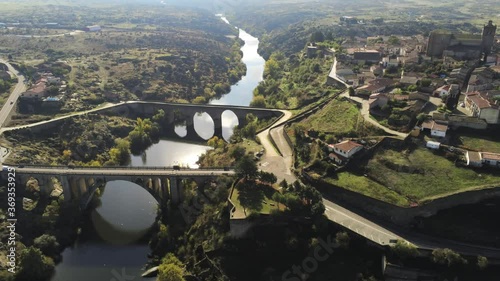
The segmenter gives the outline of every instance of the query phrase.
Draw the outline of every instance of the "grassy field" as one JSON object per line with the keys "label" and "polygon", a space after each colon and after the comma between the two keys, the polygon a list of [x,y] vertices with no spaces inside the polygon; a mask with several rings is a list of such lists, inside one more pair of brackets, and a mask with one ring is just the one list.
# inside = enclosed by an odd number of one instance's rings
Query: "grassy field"
{"label": "grassy field", "polygon": [[356,136],[379,135],[384,135],[378,129],[364,122],[359,109],[353,103],[346,101],[335,99],[320,110],[303,121],[299,123],[307,128],[320,132],[332,134],[336,136]]}
{"label": "grassy field", "polygon": [[247,182],[245,183],[239,182],[234,189],[231,197],[231,201],[235,204],[236,212],[242,213],[248,216],[252,213],[270,214],[273,209],[276,210],[278,209],[278,203],[272,200],[272,196],[277,191],[270,186],[251,182]]}
{"label": "grassy field", "polygon": [[[466,168],[456,167],[453,162],[445,158],[434,154],[429,150],[420,147],[412,151],[405,151],[401,152],[392,150],[379,150],[369,162],[366,167],[366,172],[370,177],[378,179],[379,182],[397,192],[409,198],[418,202],[424,202],[434,198],[468,190],[485,188],[494,185],[500,185],[500,175],[496,175],[485,172],[477,172],[471,169]],[[363,188],[359,190],[363,193]]]}
{"label": "grassy field", "polygon": [[484,137],[484,138],[477,137],[470,135],[462,135],[464,136],[460,136],[460,141],[465,148],[471,149],[479,151],[486,152],[500,153],[500,138],[495,138],[497,139]]}
{"label": "grassy field", "polygon": [[409,201],[405,197],[390,189],[374,181],[369,178],[364,176],[360,176],[347,172],[342,172],[338,174],[336,178],[325,178],[326,181],[331,184],[353,191],[357,192],[376,199],[400,206],[409,206]]}

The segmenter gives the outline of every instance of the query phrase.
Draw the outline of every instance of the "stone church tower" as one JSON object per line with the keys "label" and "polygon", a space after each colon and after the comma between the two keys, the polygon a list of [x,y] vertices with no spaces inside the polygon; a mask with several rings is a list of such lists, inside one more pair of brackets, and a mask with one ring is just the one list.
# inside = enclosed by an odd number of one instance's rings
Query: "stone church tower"
{"label": "stone church tower", "polygon": [[493,24],[491,20],[490,20],[487,25],[484,26],[482,34],[482,44],[484,56],[485,61],[487,59],[486,58],[491,52],[493,45],[495,41],[495,37],[497,26]]}

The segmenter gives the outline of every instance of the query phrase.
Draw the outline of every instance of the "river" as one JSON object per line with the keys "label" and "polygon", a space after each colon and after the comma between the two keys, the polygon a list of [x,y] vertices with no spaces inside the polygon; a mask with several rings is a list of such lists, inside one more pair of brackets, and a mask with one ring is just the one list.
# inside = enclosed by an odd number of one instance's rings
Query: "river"
{"label": "river", "polygon": [[[122,281],[155,280],[155,278],[141,278],[142,268],[146,263],[149,249],[145,235],[155,219],[157,202],[148,192],[133,183],[122,181],[108,182],[101,197],[102,204],[93,211],[85,224],[79,237],[73,247],[65,249],[62,255],[64,260],[56,266],[56,272],[51,281]],[[252,100],[254,88],[262,81],[265,61],[257,52],[259,40],[239,28],[239,37],[245,42],[242,48],[243,56],[242,61],[246,64],[247,70],[241,80],[232,86],[230,92],[219,99],[212,100],[209,104],[248,106]],[[151,146],[140,156],[131,156],[131,166],[170,166],[176,164],[193,168],[198,168],[196,162],[199,156],[211,148],[207,146],[168,140],[160,140],[160,142]],[[213,133],[213,121],[206,115],[195,116],[194,122],[195,128],[200,136],[206,139],[211,137]],[[233,127],[239,123],[232,112],[223,113],[223,135],[225,139],[229,139]],[[175,131],[182,136],[185,132],[185,128],[179,126]],[[220,16],[222,20],[229,24],[226,18]]]}

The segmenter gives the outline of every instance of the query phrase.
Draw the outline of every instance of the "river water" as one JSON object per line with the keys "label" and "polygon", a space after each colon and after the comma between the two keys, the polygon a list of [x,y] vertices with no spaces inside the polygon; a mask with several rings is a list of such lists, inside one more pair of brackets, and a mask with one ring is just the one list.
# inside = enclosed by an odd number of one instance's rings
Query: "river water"
{"label": "river water", "polygon": [[[157,204],[156,200],[146,191],[133,183],[122,181],[108,182],[101,197],[102,204],[93,211],[88,222],[83,228],[80,236],[73,247],[65,249],[62,262],[57,265],[55,274],[51,281],[121,281],[154,280],[156,278],[144,278],[140,277],[143,267],[147,261],[148,249],[146,233],[155,220]],[[239,36],[245,43],[242,48],[243,56],[242,60],[246,65],[247,71],[240,81],[231,87],[231,92],[218,99],[212,100],[209,104],[248,106],[252,99],[254,89],[262,79],[265,61],[257,52],[259,40],[239,28]],[[147,149],[142,156],[131,156],[131,166],[171,166],[177,164],[193,168],[198,168],[196,162],[199,156],[211,148],[207,146],[168,140],[162,140]],[[202,138],[209,139],[213,133],[213,122],[209,116],[202,114],[194,118],[195,129]],[[223,124],[223,137],[228,140],[232,132],[232,128],[238,124],[233,112],[224,112],[222,116]],[[181,137],[185,132],[185,128],[179,127],[175,130]],[[226,18],[220,18],[229,24]]]}

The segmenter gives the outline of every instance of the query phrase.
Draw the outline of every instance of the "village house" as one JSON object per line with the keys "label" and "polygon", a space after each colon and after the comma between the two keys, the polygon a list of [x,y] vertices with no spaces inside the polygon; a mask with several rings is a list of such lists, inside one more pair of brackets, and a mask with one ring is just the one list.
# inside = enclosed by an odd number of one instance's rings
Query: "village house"
{"label": "village house", "polygon": [[473,71],[468,82],[467,91],[465,92],[470,92],[486,90],[492,89],[492,83],[494,79],[495,72],[488,67],[480,67],[482,68],[478,68]]}
{"label": "village house", "polygon": [[493,100],[491,96],[488,95],[488,93],[472,92],[465,95],[464,104],[465,108],[475,117],[480,119],[484,119],[488,124],[500,124],[500,115],[499,100]]}
{"label": "village house", "polygon": [[451,85],[444,85],[436,89],[433,93],[433,94],[435,97],[439,97],[441,98],[448,95]]}
{"label": "village house", "polygon": [[417,85],[417,84],[420,80],[420,78],[414,74],[404,74],[404,71],[402,75],[402,76],[399,82],[400,82],[401,85],[406,87],[412,85]]}
{"label": "village house", "polygon": [[333,153],[330,153],[329,158],[333,161],[338,164],[344,164],[350,160],[354,155],[363,149],[363,145],[362,145],[350,140],[348,140],[336,144],[332,144],[328,145],[329,151]]}
{"label": "village house", "polygon": [[372,94],[378,93],[383,91],[394,85],[396,83],[394,80],[387,78],[379,78],[372,80],[368,81],[368,84],[361,87],[356,90],[356,94],[359,95],[364,95],[368,96]]}
{"label": "village house", "polygon": [[33,87],[28,90],[20,95],[20,98],[23,99],[23,98],[28,99],[40,99],[44,97],[45,93],[47,87],[45,82],[41,81],[40,81]]}
{"label": "village house", "polygon": [[386,94],[378,93],[376,94],[374,94],[370,95],[369,100],[369,106],[370,110],[371,110],[378,107],[379,108],[381,108],[388,104],[389,100],[389,98]]}
{"label": "village house", "polygon": [[431,132],[431,136],[443,138],[446,137],[446,133],[448,129],[448,123],[443,121],[429,120],[427,120],[422,123],[421,127],[421,131],[427,130]]}
{"label": "village house", "polygon": [[379,51],[375,50],[364,50],[360,51],[355,51],[353,55],[354,60],[360,64],[362,64],[379,63],[381,59],[381,54]]}
{"label": "village house", "polygon": [[487,152],[482,152],[468,151],[467,150],[466,155],[467,166],[478,167],[482,167],[485,165],[492,167],[500,167],[500,154]]}
{"label": "village house", "polygon": [[395,57],[385,57],[382,59],[382,63],[383,67],[387,68],[390,67],[398,67],[400,63],[398,59]]}

